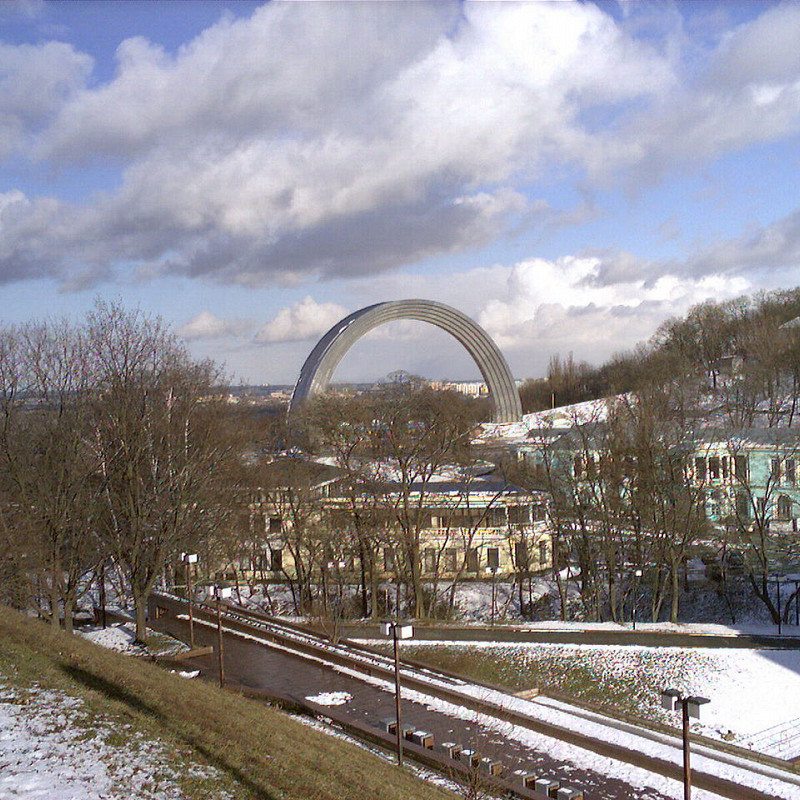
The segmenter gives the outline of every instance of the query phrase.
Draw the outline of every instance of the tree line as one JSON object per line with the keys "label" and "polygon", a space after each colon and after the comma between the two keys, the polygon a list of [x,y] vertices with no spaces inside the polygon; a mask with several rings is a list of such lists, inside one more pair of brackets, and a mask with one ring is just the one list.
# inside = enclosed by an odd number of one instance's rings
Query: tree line
{"label": "tree line", "polygon": [[[546,377],[526,380],[520,390],[524,411],[528,413],[644,389],[665,375],[709,376],[714,385],[733,359],[737,359],[747,380],[735,396],[728,398],[732,418],[743,422],[752,421],[757,400],[762,394],[773,399],[773,421],[777,423],[777,414],[786,410],[778,405],[779,375],[789,376],[794,395],[800,378],[800,348],[781,332],[781,326],[800,316],[800,287],[738,298],[723,302],[708,301],[695,306],[683,317],[672,318],[663,323],[649,341],[617,354],[599,366],[576,361],[571,353],[564,358],[557,353],[550,358]],[[794,421],[797,410],[793,405],[789,410]]]}
{"label": "tree line", "polygon": [[[466,575],[471,542],[489,510],[472,509],[433,551],[422,552],[434,476],[445,467],[462,467],[464,491],[456,503],[469,506],[469,466],[481,457],[472,440],[485,408],[457,394],[436,392],[414,385],[390,385],[382,392],[357,398],[326,397],[312,403],[286,427],[284,416],[237,410],[220,401],[220,370],[210,362],[196,362],[160,320],[101,301],[83,320],[34,322],[0,329],[0,590],[4,600],[25,606],[32,599],[54,623],[63,614],[67,627],[90,578],[110,562],[122,571],[135,605],[138,635],[143,637],[147,596],[159,580],[170,581],[181,551],[203,550],[206,564],[217,563],[234,571],[248,558],[265,576],[270,537],[279,532],[296,565],[296,575],[287,575],[299,612],[327,605],[329,584],[342,585],[341,555],[353,556],[346,579],[357,573],[359,614],[374,614],[386,606],[381,594],[382,560],[389,549],[397,581],[407,587],[408,611],[419,616],[431,615],[443,601],[452,612],[457,583]],[[573,563],[584,617],[622,619],[631,600],[630,567],[642,566],[653,619],[666,607],[677,620],[681,568],[698,543],[718,542],[746,553],[752,588],[774,614],[768,583],[780,553],[762,490],[736,478],[742,502],[714,529],[704,514],[705,495],[685,467],[697,449],[696,433],[712,419],[727,435],[731,454],[741,447],[735,432],[749,426],[794,429],[800,392],[800,328],[784,326],[800,312],[800,289],[693,308],[685,318],[664,323],[649,344],[596,370],[554,357],[545,387],[551,391],[548,405],[628,386],[602,425],[574,425],[569,468],[564,467],[563,440],[539,430],[539,464],[503,463],[506,478],[548,495],[555,560],[564,569]],[[275,459],[267,454],[294,447],[306,455],[324,455],[338,470],[336,513],[322,520],[319,469],[304,458]],[[777,499],[780,473],[794,475],[794,460],[788,456],[767,483]],[[565,615],[568,604],[565,572],[554,572]],[[459,561],[441,569],[446,550],[456,543]],[[283,520],[280,530],[270,530],[273,516]]]}
{"label": "tree line", "polygon": [[57,625],[61,611],[70,630],[73,610],[88,586],[87,577],[111,559],[124,573],[136,609],[137,637],[144,638],[147,596],[178,548],[188,549],[211,529],[220,504],[215,502],[215,475],[227,453],[213,399],[219,375],[211,362],[196,363],[159,320],[100,301],[81,323],[45,321],[6,327],[0,333],[0,488],[2,492],[0,538],[3,598],[24,606],[32,591],[41,611]]}
{"label": "tree line", "polygon": [[[671,620],[677,621],[684,565],[690,556],[706,555],[719,564],[720,593],[727,601],[730,556],[738,555],[752,591],[777,622],[778,613],[772,589],[775,573],[798,558],[797,535],[776,529],[776,519],[789,523],[792,513],[791,497],[780,495],[798,484],[795,475],[800,443],[797,427],[800,396],[800,327],[790,323],[800,315],[800,288],[719,303],[707,302],[693,307],[685,317],[665,321],[649,343],[596,369],[553,358],[548,376],[537,384],[540,392],[550,388],[577,401],[625,391],[608,400],[603,419],[575,417],[573,430],[564,438],[545,428],[532,434],[540,459],[517,468],[516,480],[551,496],[554,545],[564,567],[574,563],[580,602],[586,618],[622,620],[641,585],[646,584],[651,617],[657,620],[666,603]],[[767,473],[760,476],[746,466],[752,442],[773,448]],[[556,573],[565,615],[567,606],[565,582]],[[634,580],[637,570],[643,571],[642,581]]]}

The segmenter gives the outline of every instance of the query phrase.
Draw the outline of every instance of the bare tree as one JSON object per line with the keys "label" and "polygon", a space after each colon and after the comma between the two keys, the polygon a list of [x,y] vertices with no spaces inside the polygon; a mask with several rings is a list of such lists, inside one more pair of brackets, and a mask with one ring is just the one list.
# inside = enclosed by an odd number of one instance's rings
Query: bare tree
{"label": "bare tree", "polygon": [[99,303],[88,317],[86,335],[96,389],[91,402],[93,446],[102,485],[99,533],[105,545],[124,567],[135,605],[137,639],[144,639],[147,598],[168,559],[179,549],[188,549],[207,532],[208,511],[213,507],[215,468],[223,450],[216,436],[219,418],[211,399],[218,375],[211,363],[195,363],[160,321],[113,304]]}
{"label": "bare tree", "polygon": [[7,369],[16,371],[16,377],[7,380],[24,382],[25,392],[14,399],[6,382],[5,422],[0,442],[8,485],[15,502],[14,523],[17,533],[24,532],[26,539],[25,551],[27,568],[38,575],[37,581],[48,601],[48,617],[57,625],[63,608],[66,630],[72,630],[72,613],[77,601],[90,585],[87,579],[100,556],[95,535],[96,498],[95,463],[91,450],[85,411],[90,386],[84,336],[69,323],[31,323],[17,331],[17,358],[5,363]]}

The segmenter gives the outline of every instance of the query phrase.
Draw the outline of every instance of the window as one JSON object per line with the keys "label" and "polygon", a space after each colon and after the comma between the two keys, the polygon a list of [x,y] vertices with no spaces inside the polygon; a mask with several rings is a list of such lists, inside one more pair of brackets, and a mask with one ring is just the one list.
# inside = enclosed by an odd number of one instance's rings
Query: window
{"label": "window", "polygon": [[789,520],[792,516],[792,503],[790,498],[786,495],[782,495],[778,498],[777,507],[777,517],[781,520]]}
{"label": "window", "polygon": [[467,570],[470,572],[478,572],[480,568],[480,559],[479,548],[473,547],[468,549],[467,558]]}
{"label": "window", "polygon": [[796,476],[795,459],[787,459],[784,464],[785,472],[785,479],[787,484],[792,485],[796,485]]}
{"label": "window", "polygon": [[282,558],[282,549],[270,549],[270,570],[274,572],[281,571],[283,567]]}
{"label": "window", "polygon": [[519,570],[527,570],[529,566],[528,546],[526,541],[516,542],[514,546],[514,557],[516,568]]}
{"label": "window", "polygon": [[457,569],[457,552],[456,548],[446,548],[444,552],[444,572],[455,572]]}
{"label": "window", "polygon": [[714,481],[719,480],[720,476],[720,458],[716,456],[712,456],[708,458],[708,475],[710,479]]}
{"label": "window", "polygon": [[781,478],[781,468],[780,459],[774,458],[771,461],[771,466],[770,477],[771,481],[775,484],[780,484]]}
{"label": "window", "polygon": [[710,504],[709,513],[712,518],[717,518],[720,516],[721,512],[723,497],[722,492],[716,490],[709,493],[709,498]]}
{"label": "window", "polygon": [[269,520],[269,534],[277,534],[281,533],[281,516],[271,516]]}
{"label": "window", "polygon": [[539,542],[538,546],[539,552],[539,562],[541,565],[545,565],[548,559],[547,542]]}
{"label": "window", "polygon": [[424,550],[423,557],[424,571],[429,574],[435,573],[436,569],[436,549],[431,547]]}
{"label": "window", "polygon": [[508,515],[508,522],[514,524],[525,524],[529,521],[528,506],[512,506],[507,509]]}
{"label": "window", "polygon": [[499,549],[495,547],[487,549],[487,566],[492,570],[496,571],[499,567]]}
{"label": "window", "polygon": [[742,520],[748,519],[750,514],[750,505],[748,497],[745,492],[737,492],[736,497],[736,514],[739,519]]}
{"label": "window", "polygon": [[736,455],[734,458],[734,470],[736,479],[741,482],[746,482],[747,480],[748,465],[747,456],[741,455]]}
{"label": "window", "polygon": [[695,479],[700,482],[705,482],[706,478],[706,461],[705,457],[695,457]]}

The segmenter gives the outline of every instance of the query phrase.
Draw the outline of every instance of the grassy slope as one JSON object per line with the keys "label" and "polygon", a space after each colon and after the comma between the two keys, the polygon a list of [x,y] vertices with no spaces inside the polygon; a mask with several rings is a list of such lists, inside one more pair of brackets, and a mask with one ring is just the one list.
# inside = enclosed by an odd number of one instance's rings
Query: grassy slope
{"label": "grassy slope", "polygon": [[[302,725],[278,711],[199,682],[182,679],[154,665],[111,652],[75,636],[65,635],[0,605],[0,679],[21,686],[32,684],[61,691],[84,700],[88,709],[123,721],[198,761],[214,765],[227,774],[235,795],[240,798],[316,800],[446,800],[454,795],[423,782],[367,752]],[[188,795],[208,798],[208,787],[198,787]]]}

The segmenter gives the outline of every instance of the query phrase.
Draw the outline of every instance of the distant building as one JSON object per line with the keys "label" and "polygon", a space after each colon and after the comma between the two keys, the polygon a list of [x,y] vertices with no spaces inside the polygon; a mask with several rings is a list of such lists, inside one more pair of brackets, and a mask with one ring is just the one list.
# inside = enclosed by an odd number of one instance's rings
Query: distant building
{"label": "distant building", "polygon": [[438,391],[454,391],[472,397],[488,397],[488,387],[486,383],[481,381],[466,381],[462,382],[454,381],[431,381],[428,385],[432,388]]}
{"label": "distant building", "polygon": [[[423,579],[456,577],[474,579],[540,571],[552,567],[552,545],[545,493],[529,492],[492,476],[451,478],[406,487],[388,480],[362,489],[351,485],[342,471],[315,464],[311,478],[306,472],[290,487],[291,473],[287,474],[287,485],[260,494],[251,505],[251,513],[262,544],[244,566],[269,580],[296,579],[298,572],[297,557],[303,561],[303,570],[310,564],[335,570],[339,576],[356,583],[360,572],[359,553],[353,530],[355,512],[370,521],[377,574],[385,578],[396,578],[397,566],[405,557],[402,524],[398,521],[398,504],[405,502],[415,509],[415,524],[419,526],[420,568]],[[317,533],[302,537],[296,536],[298,520]],[[297,512],[303,493],[309,511]]]}
{"label": "distant building", "polygon": [[[800,427],[773,427],[738,429],[701,429],[695,434],[688,432],[679,454],[683,464],[685,485],[698,493],[706,519],[715,523],[751,524],[756,518],[797,531],[797,520],[800,515]],[[533,476],[544,480],[547,473],[563,476],[578,490],[581,484],[601,480],[607,446],[607,427],[604,422],[573,426],[567,430],[551,428],[531,431],[527,442],[516,446],[517,459],[528,467]],[[620,480],[620,472],[614,472],[614,480]],[[635,470],[631,462],[631,478]]]}

